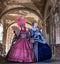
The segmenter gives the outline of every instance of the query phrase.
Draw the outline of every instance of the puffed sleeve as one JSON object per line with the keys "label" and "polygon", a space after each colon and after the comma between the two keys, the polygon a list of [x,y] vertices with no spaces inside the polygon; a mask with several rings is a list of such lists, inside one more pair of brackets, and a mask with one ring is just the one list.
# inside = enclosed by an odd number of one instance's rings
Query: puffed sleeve
{"label": "puffed sleeve", "polygon": [[39,42],[45,44],[46,43],[46,39],[45,38],[41,32],[39,32]]}
{"label": "puffed sleeve", "polygon": [[31,36],[35,35],[34,34],[33,30],[29,28],[28,30]]}

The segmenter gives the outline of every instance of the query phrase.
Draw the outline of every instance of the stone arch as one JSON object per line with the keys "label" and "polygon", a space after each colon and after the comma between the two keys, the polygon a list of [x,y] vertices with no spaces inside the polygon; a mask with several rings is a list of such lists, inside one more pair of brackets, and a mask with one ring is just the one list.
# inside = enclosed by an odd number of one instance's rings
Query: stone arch
{"label": "stone arch", "polygon": [[40,14],[35,10],[27,7],[13,7],[15,8],[11,8],[7,10],[5,10],[0,16],[0,20],[3,16],[3,15],[12,10],[16,10],[16,9],[20,10],[24,10],[31,11],[35,14],[40,18],[42,19]]}
{"label": "stone arch", "polygon": [[[54,55],[54,50],[55,50],[54,44],[55,45],[55,40],[56,40],[56,32],[55,32],[56,30],[55,30],[55,23],[53,18],[53,15],[55,11],[53,10],[57,7],[55,7],[56,6],[56,3],[55,4],[52,4],[52,2],[49,1],[49,2],[47,1],[46,8],[45,8],[45,17],[46,17],[45,25],[46,27],[45,27],[46,39],[49,45],[51,46],[51,49],[52,49],[52,53]],[[49,3],[49,4],[48,4]],[[48,14],[49,13],[49,14]]]}
{"label": "stone arch", "polygon": [[50,28],[50,22],[52,21],[49,21],[50,19],[52,6],[52,2],[51,1],[47,1],[45,8],[44,17],[43,26],[44,24],[43,29],[43,35],[44,33],[48,44],[51,44],[48,42],[50,42],[49,38],[50,38],[48,33],[50,30],[49,26]]}
{"label": "stone arch", "polygon": [[[4,16],[6,14],[11,11],[16,10],[23,10],[28,11],[36,15],[39,19],[38,20],[38,24],[40,24],[38,25],[42,24],[42,20],[43,21],[40,14],[35,10],[27,7],[13,7],[11,8],[6,10],[1,13],[0,17],[0,21],[2,24],[2,20],[1,20]],[[43,26],[41,25],[41,26],[39,28]],[[40,22],[40,21],[41,21],[41,22]]]}
{"label": "stone arch", "polygon": [[[3,18],[4,18],[4,15],[11,11],[16,10],[25,10],[30,11],[34,14],[39,18],[38,22],[40,23],[41,19],[41,18],[40,14],[36,11],[30,8],[26,7],[15,7],[10,9],[9,9],[3,12],[0,16],[1,21],[0,19],[1,22],[3,25],[3,32],[4,30],[3,35],[3,42],[4,46],[2,47],[4,47],[3,54],[7,53],[6,52],[6,41],[7,33],[7,29],[12,23],[14,23],[13,21],[11,24],[7,24],[4,19],[4,21],[2,19]],[[3,21],[3,24],[2,22]],[[27,23],[28,23],[28,22],[27,21]],[[40,25],[41,24],[39,24],[39,25]]]}

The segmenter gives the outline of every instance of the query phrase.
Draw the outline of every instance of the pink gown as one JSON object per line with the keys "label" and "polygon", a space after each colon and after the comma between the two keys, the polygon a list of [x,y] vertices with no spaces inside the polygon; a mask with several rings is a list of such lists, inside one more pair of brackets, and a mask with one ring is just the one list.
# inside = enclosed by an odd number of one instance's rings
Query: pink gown
{"label": "pink gown", "polygon": [[24,33],[21,33],[21,38],[19,39],[18,40],[13,46],[12,45],[8,55],[8,61],[21,62],[34,62],[34,53],[33,52],[31,43],[27,40],[26,36],[26,32],[22,32]]}

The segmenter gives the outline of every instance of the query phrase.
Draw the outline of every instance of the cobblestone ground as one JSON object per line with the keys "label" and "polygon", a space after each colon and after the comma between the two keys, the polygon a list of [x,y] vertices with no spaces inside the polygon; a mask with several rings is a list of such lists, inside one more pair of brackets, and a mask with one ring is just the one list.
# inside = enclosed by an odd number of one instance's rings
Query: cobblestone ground
{"label": "cobblestone ground", "polygon": [[15,63],[9,62],[5,62],[5,58],[0,57],[0,64],[60,64],[60,57],[53,58],[47,62],[42,62],[30,63]]}

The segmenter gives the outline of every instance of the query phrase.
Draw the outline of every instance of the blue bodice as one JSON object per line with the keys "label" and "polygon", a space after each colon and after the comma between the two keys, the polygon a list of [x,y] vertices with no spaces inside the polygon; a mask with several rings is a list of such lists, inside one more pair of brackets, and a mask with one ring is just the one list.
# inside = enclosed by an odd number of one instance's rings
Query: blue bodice
{"label": "blue bodice", "polygon": [[40,30],[39,32],[38,28],[37,30],[29,29],[28,30],[30,33],[32,37],[33,35],[34,42],[38,42],[43,43],[45,44],[46,42],[46,40],[42,34]]}

